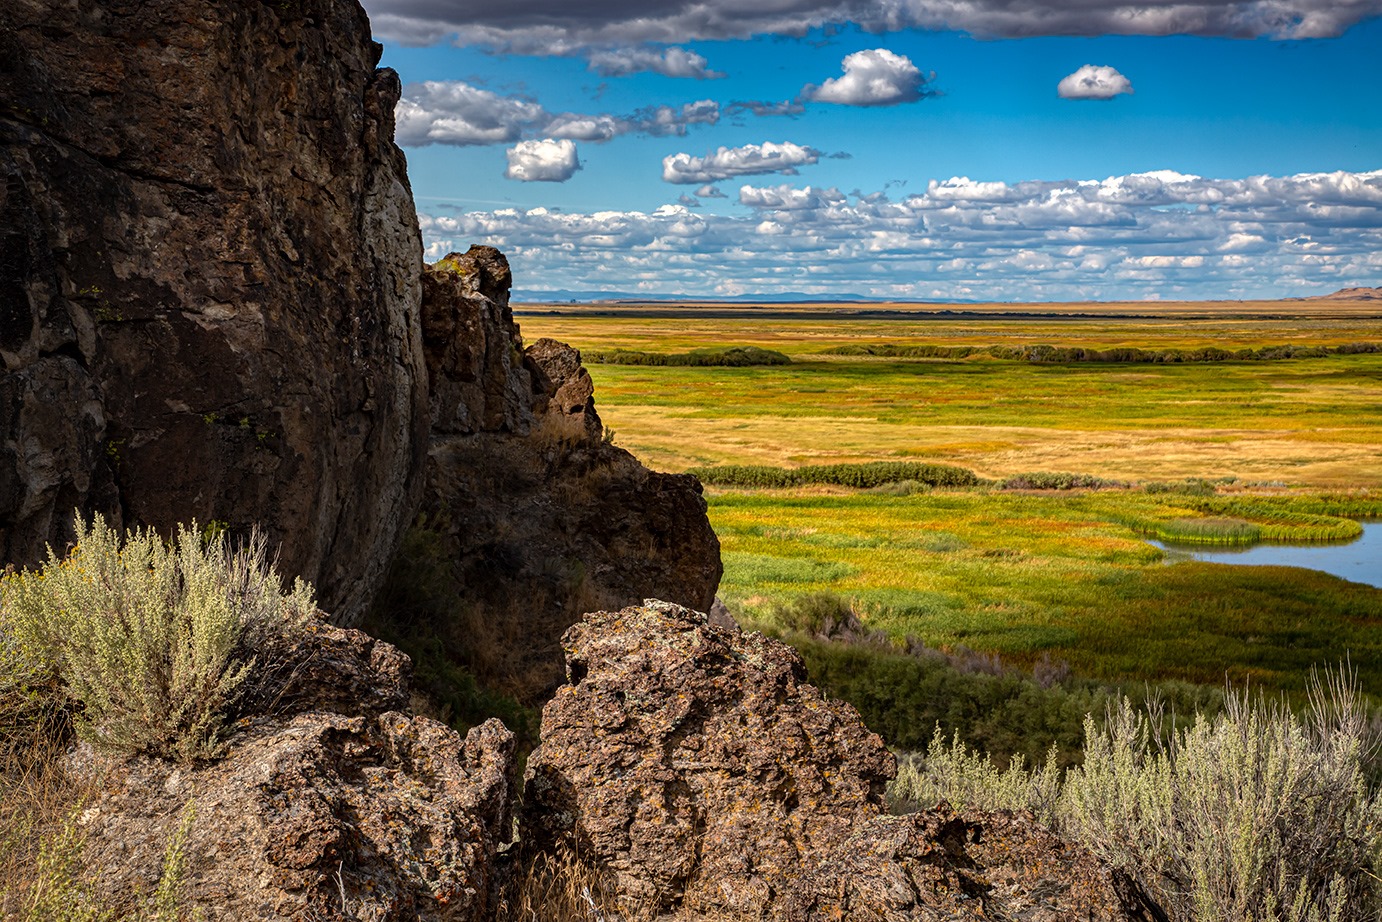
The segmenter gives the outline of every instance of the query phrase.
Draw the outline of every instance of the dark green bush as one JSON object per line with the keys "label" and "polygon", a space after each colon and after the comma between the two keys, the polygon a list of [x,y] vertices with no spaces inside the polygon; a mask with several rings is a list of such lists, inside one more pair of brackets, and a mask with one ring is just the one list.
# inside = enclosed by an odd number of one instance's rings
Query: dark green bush
{"label": "dark green bush", "polygon": [[1059,472],[1055,473],[1042,472],[1015,475],[1005,479],[998,485],[1001,490],[1036,490],[1111,489],[1128,487],[1126,483],[1104,479],[1090,475]]}
{"label": "dark green bush", "polygon": [[963,487],[979,485],[980,480],[974,473],[966,469],[951,466],[913,462],[870,462],[866,463],[804,466],[796,468],[744,465],[728,465],[694,468],[689,471],[704,483],[720,486],[763,488],[787,488],[811,485],[833,485],[865,489],[909,481],[933,487]]}
{"label": "dark green bush", "polygon": [[414,661],[413,685],[437,708],[438,716],[462,733],[490,718],[497,717],[516,735],[519,755],[524,757],[537,743],[538,713],[510,697],[483,686],[460,661],[464,651],[457,649],[448,628],[456,623],[458,606],[463,604],[454,593],[450,565],[441,552],[441,536],[426,527],[415,526],[407,532],[384,584],[362,627],[368,632],[398,647]]}
{"label": "dark green bush", "polygon": [[[791,629],[780,635],[801,653],[811,681],[829,695],[844,700],[858,709],[866,724],[894,748],[919,751],[926,748],[938,725],[946,736],[956,733],[1003,765],[1014,755],[1021,755],[1031,764],[1041,764],[1052,746],[1057,747],[1059,764],[1073,764],[1081,758],[1086,714],[1101,715],[1125,695],[1140,703],[1158,695],[1175,714],[1216,713],[1222,707],[1222,693],[1215,689],[1175,682],[1120,688],[1072,678],[1045,688],[1030,675],[1014,670],[1000,672],[968,671],[949,657],[935,653],[920,656],[867,644],[824,641]],[[821,615],[814,609],[802,615]]]}
{"label": "dark green bush", "polygon": [[586,363],[599,364],[654,366],[737,367],[791,365],[791,359],[783,353],[752,346],[735,346],[697,349],[686,353],[655,353],[618,349],[601,351],[591,349],[582,354]]}
{"label": "dark green bush", "polygon": [[1104,350],[1039,344],[1034,345],[948,346],[925,344],[898,345],[894,344],[850,344],[825,349],[819,354],[895,358],[963,359],[975,355],[984,355],[1004,361],[1018,361],[1045,364],[1106,363],[1139,364],[1162,364],[1270,361],[1382,352],[1382,344],[1361,342],[1341,345],[1336,347],[1295,345],[1264,346],[1257,349],[1245,348],[1232,351],[1214,347],[1146,350],[1133,347],[1118,347]]}

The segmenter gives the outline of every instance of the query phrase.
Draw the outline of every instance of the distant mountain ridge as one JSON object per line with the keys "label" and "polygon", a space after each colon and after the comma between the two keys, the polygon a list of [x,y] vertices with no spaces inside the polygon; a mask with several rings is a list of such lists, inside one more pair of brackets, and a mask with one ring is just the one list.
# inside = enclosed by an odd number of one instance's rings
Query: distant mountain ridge
{"label": "distant mountain ridge", "polygon": [[[557,303],[632,302],[642,304],[669,303],[794,303],[799,304],[822,303],[834,304],[849,303],[892,303],[896,298],[873,297],[855,293],[842,293],[835,295],[789,291],[766,294],[756,293],[733,295],[693,296],[668,293],[642,294],[633,292],[609,290],[515,290],[510,297],[514,303]],[[917,299],[914,303],[959,304],[984,303],[976,299],[942,298]]]}
{"label": "distant mountain ridge", "polygon": [[[966,298],[932,298],[904,299],[868,296],[857,293],[842,293],[830,296],[796,291],[731,295],[700,296],[659,293],[652,294],[613,290],[530,289],[513,291],[511,297],[514,304],[596,303],[677,304],[695,303],[716,304],[847,304],[851,303],[866,304],[895,303],[902,300],[915,304],[959,305],[993,303],[984,299]],[[1382,301],[1382,288],[1354,287],[1341,289],[1331,294],[1264,299],[1248,299],[1256,301]],[[1101,303],[1097,299],[1087,303]],[[1150,300],[1149,305],[1158,303]]]}
{"label": "distant mountain ridge", "polygon": [[1375,300],[1382,301],[1382,287],[1354,287],[1337,290],[1334,294],[1310,296],[1302,300]]}

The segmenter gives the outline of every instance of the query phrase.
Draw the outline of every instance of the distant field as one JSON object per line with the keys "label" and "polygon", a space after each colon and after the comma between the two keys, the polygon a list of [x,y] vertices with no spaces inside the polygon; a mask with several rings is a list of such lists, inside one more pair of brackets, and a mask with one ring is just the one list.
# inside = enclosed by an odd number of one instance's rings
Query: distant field
{"label": "distant field", "polygon": [[[598,409],[620,443],[660,469],[727,463],[797,464],[902,459],[961,464],[993,478],[1032,471],[1068,470],[1122,480],[1233,476],[1243,480],[1321,487],[1382,487],[1382,353],[1282,361],[1171,365],[1037,365],[978,357],[961,360],[905,360],[820,354],[846,344],[1049,345],[1092,348],[1197,349],[1382,342],[1382,309],[1335,302],[1267,302],[1278,314],[1238,315],[1188,321],[1176,313],[1203,315],[1214,305],[1177,305],[1169,314],[1140,319],[855,319],[783,320],[773,311],[754,319],[705,318],[684,310],[677,317],[591,316],[586,312],[519,316],[527,341],[550,335],[584,350],[622,349],[671,353],[710,346],[751,345],[783,352],[795,359],[791,366],[734,369],[592,365]],[[1302,317],[1281,317],[1283,303],[1302,309]]]}
{"label": "distant field", "polygon": [[[1301,692],[1309,666],[1352,658],[1367,689],[1382,696],[1382,592],[1312,571],[1191,563],[1163,566],[1161,552],[1141,540],[1127,522],[1155,510],[1168,516],[1195,516],[1193,502],[1114,492],[1068,497],[954,490],[907,496],[821,490],[712,492],[710,516],[722,543],[726,573],[720,594],[750,618],[771,619],[775,607],[809,592],[829,591],[849,601],[875,626],[899,640],[912,636],[950,651],[960,645],[1000,655],[1009,663],[1029,666],[1044,655],[1065,660],[1081,675],[1109,681],[1178,679],[1210,684],[1251,681],[1252,686]],[[1369,510],[1382,514],[1382,497]]]}
{"label": "distant field", "polygon": [[[782,606],[815,591],[836,593],[897,640],[911,636],[947,650],[969,647],[1027,666],[1046,656],[1068,661],[1078,675],[1110,681],[1181,679],[1214,685],[1227,678],[1298,693],[1309,665],[1352,657],[1369,692],[1382,697],[1382,592],[1309,571],[1190,563],[1167,567],[1145,535],[1276,535],[1310,539],[1339,533],[1324,513],[1382,516],[1382,354],[1176,364],[1038,364],[981,356],[940,360],[829,354],[843,346],[1051,346],[1087,349],[1196,350],[1382,343],[1382,306],[1355,303],[1265,302],[1258,304],[955,306],[962,316],[900,306],[887,316],[853,317],[860,305],[708,306],[713,316],[661,305],[519,314],[526,340],[550,335],[590,352],[624,350],[663,354],[750,345],[790,355],[792,364],[741,368],[591,364],[598,410],[619,443],[661,470],[748,464],[790,468],[851,462],[912,461],[957,465],[996,481],[1019,474],[1060,471],[1158,488],[1089,492],[1010,492],[987,487],[873,493],[834,487],[706,490],[727,566],[721,593],[743,616],[770,624]],[[1180,492],[1163,484],[1187,479],[1211,480]]]}

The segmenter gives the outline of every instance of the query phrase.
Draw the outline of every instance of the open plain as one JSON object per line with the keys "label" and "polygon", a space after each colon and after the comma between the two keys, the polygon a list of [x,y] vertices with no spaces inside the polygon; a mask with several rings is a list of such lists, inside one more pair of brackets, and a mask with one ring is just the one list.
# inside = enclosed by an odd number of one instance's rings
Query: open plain
{"label": "open plain", "polygon": [[[524,305],[517,312],[526,339],[564,338],[586,353],[603,421],[615,440],[663,470],[702,472],[726,567],[721,594],[742,617],[770,625],[793,600],[821,591],[836,594],[899,643],[910,637],[949,651],[973,649],[1025,667],[1055,657],[1079,674],[1106,681],[1181,680],[1213,685],[1229,681],[1297,692],[1311,667],[1351,658],[1370,693],[1382,693],[1382,591],[1308,570],[1168,561],[1146,537],[1210,541],[1335,539],[1357,534],[1356,519],[1382,516],[1382,351],[1382,309],[1373,301],[1284,301],[1054,305]],[[716,465],[780,467],[908,460],[961,466],[986,481],[979,487],[930,489],[918,484],[864,491],[828,485],[764,489],[714,485]],[[601,363],[615,351],[665,355],[745,346],[782,352],[791,364],[732,367]],[[1040,361],[995,357],[994,352],[1043,345],[1095,354],[1139,349],[1143,361]],[[1081,474],[1104,489],[1020,489],[1019,475]],[[1252,359],[1191,360],[1204,350],[1253,351]]]}

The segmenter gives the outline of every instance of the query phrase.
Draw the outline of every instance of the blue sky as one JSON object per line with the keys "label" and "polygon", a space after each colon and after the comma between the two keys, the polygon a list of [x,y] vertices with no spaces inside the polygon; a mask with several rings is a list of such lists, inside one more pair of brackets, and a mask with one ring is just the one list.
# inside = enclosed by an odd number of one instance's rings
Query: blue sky
{"label": "blue sky", "polygon": [[906,299],[1073,300],[1281,297],[1382,283],[1382,0],[1321,4],[1317,0],[1120,6],[1108,3],[1015,6],[1006,0],[897,0],[889,4],[780,0],[769,15],[727,0],[581,5],[519,0],[494,13],[452,0],[367,0],[376,35],[405,86],[398,121],[430,259],[477,242],[497,245],[510,256],[519,292],[612,290],[687,298],[793,292]]}

